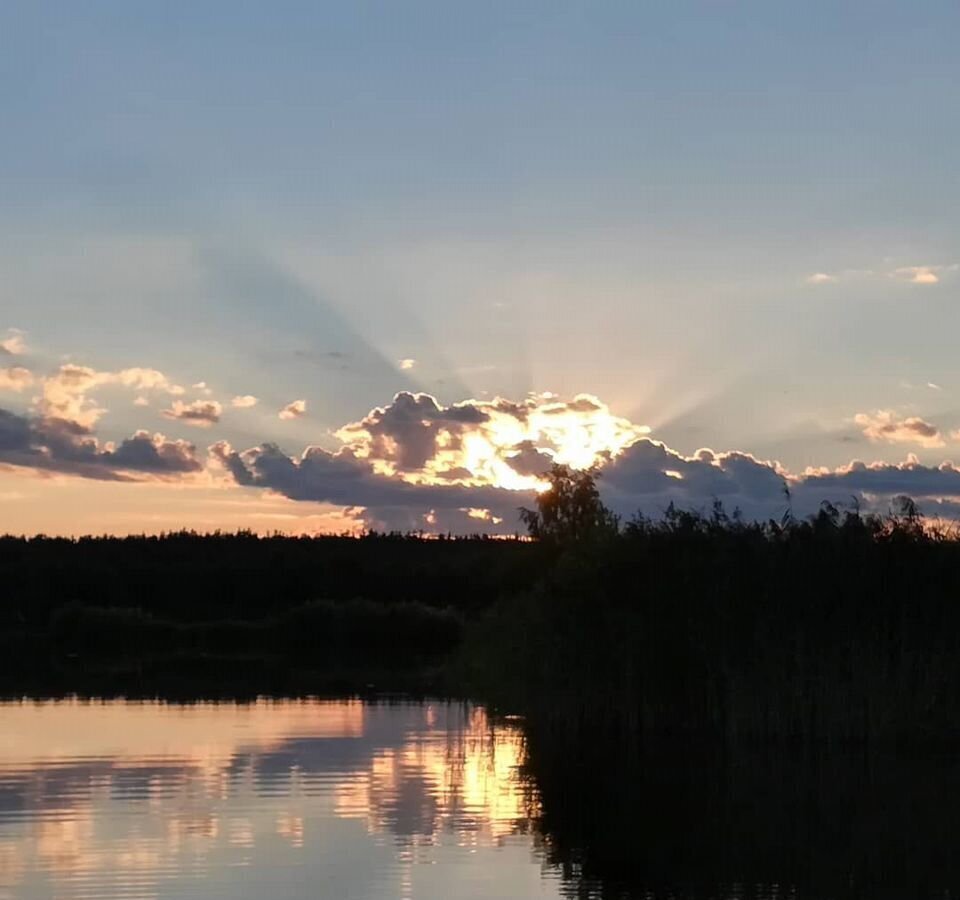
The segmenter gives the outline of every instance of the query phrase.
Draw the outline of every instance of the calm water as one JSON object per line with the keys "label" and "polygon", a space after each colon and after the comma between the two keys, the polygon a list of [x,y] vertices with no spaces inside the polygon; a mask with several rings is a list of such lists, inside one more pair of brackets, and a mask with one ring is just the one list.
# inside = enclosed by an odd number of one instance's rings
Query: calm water
{"label": "calm water", "polygon": [[448,703],[365,704],[357,701],[302,701],[177,705],[157,703],[60,701],[0,704],[0,898],[258,898],[329,898],[333,900],[602,897],[623,900],[943,900],[960,896],[960,765],[954,752],[930,756],[844,754],[824,756],[784,751],[731,755],[692,745],[640,753],[571,724],[553,729],[490,722],[480,708]]}
{"label": "calm water", "polygon": [[536,805],[518,776],[522,736],[510,726],[492,726],[480,709],[445,703],[370,705],[355,701],[260,702],[246,705],[58,701],[0,705],[0,898],[256,898],[313,897],[340,900],[390,898],[549,898],[563,895],[557,874],[542,859],[530,826]]}

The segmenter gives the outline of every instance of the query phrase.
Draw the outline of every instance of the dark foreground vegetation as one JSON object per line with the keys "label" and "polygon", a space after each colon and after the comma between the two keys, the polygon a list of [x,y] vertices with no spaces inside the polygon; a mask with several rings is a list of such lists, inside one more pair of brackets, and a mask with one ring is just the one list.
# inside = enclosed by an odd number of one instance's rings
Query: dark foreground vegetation
{"label": "dark foreground vegetation", "polygon": [[378,688],[421,689],[436,685],[443,661],[460,645],[466,623],[480,616],[500,594],[529,591],[537,576],[529,543],[481,540],[425,540],[415,536],[373,534],[363,537],[261,538],[249,533],[203,535],[179,533],[156,537],[60,539],[0,537],[0,692],[54,692],[249,696],[259,693]]}
{"label": "dark foreground vegetation", "polygon": [[0,538],[0,660],[2,684],[15,693],[25,673],[57,673],[62,684],[104,668],[122,672],[182,668],[187,660],[264,660],[306,671],[429,671],[428,686],[493,700],[507,709],[538,716],[549,730],[575,721],[617,741],[692,738],[723,741],[942,742],[960,739],[960,543],[949,530],[931,530],[909,500],[882,519],[826,507],[810,520],[749,524],[717,507],[707,514],[669,509],[663,517],[620,524],[600,503],[593,475],[557,468],[551,489],[524,516],[534,540],[432,539],[384,534],[355,538],[261,538],[248,534],[82,539]]}
{"label": "dark foreground vegetation", "polygon": [[433,539],[372,534],[363,538],[259,538],[250,534],[172,534],[161,538],[0,539],[2,679],[14,693],[25,672],[60,672],[60,681],[108,667],[117,672],[156,669],[163,660],[269,660],[319,672],[429,670],[431,686],[479,696],[541,719],[548,730],[580,722],[612,740],[631,742],[681,738],[729,741],[897,742],[952,741],[960,737],[960,545],[949,530],[931,530],[908,500],[883,519],[827,507],[810,520],[748,524],[716,507],[709,515],[669,509],[659,520],[637,518],[623,526],[601,505],[592,474],[556,469],[552,488],[524,516],[534,540]]}
{"label": "dark foreground vegetation", "polygon": [[[198,697],[398,690],[466,696],[523,717],[527,746],[526,773],[542,802],[541,830],[548,857],[566,870],[574,896],[779,897],[788,881],[804,896],[862,898],[944,895],[944,887],[960,885],[956,836],[960,820],[950,801],[960,783],[954,756],[960,737],[960,543],[951,529],[931,527],[907,499],[883,518],[825,507],[812,519],[749,524],[717,507],[706,514],[668,509],[662,517],[620,523],[601,505],[592,474],[556,470],[553,486],[524,517],[533,542],[370,535],[363,538],[258,538],[249,534],[82,540],[0,538],[0,689],[5,695],[77,693]],[[735,887],[746,876],[758,886]]]}
{"label": "dark foreground vegetation", "polygon": [[572,728],[548,736],[528,724],[526,771],[541,801],[538,828],[548,861],[561,868],[572,897],[594,900],[843,900],[932,900],[956,896],[960,880],[960,812],[954,800],[960,787],[960,764],[953,754],[829,751],[812,752],[796,747],[741,747],[727,754],[699,744],[676,743],[634,750]]}

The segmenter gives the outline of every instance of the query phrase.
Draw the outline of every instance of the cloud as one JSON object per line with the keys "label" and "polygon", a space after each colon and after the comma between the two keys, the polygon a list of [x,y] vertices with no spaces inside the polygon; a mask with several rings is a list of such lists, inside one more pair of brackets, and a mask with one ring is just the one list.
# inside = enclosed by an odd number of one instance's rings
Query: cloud
{"label": "cloud", "polygon": [[258,403],[258,398],[252,395],[236,395],[231,400],[231,406],[234,408],[250,408],[254,406]]}
{"label": "cloud", "polygon": [[608,407],[592,395],[580,394],[567,403],[549,394],[532,395],[521,401],[498,398],[489,401],[472,399],[444,407],[430,394],[399,392],[388,406],[375,408],[362,419],[341,428],[335,435],[360,458],[368,459],[379,474],[397,474],[414,482],[484,484],[522,490],[535,490],[542,474],[553,461],[586,467],[606,455],[614,455],[650,430],[611,413]]}
{"label": "cloud", "polygon": [[788,473],[775,462],[763,461],[741,451],[718,452],[704,447],[688,457],[655,440],[640,439],[602,470],[600,484],[605,500],[619,514],[628,516],[639,510],[656,517],[671,503],[684,508],[706,508],[716,499],[722,501],[729,511],[738,508],[750,518],[780,517],[787,503],[785,489],[789,483]]}
{"label": "cloud", "polygon": [[302,399],[298,399],[291,402],[285,406],[279,411],[278,416],[281,420],[291,420],[301,418],[306,414],[306,401]]}
{"label": "cloud", "polygon": [[721,500],[728,511],[738,507],[748,520],[779,519],[788,507],[798,517],[814,514],[825,499],[842,508],[856,503],[863,511],[886,513],[899,495],[913,496],[927,514],[944,514],[953,507],[960,513],[960,472],[951,461],[935,466],[922,465],[911,453],[903,463],[853,461],[835,469],[809,469],[799,474],[791,474],[775,462],[763,461],[740,451],[720,453],[704,448],[689,458],[655,441],[643,439],[602,471],[600,482],[603,499],[617,512],[627,516],[639,509],[656,518],[671,501],[681,507],[707,510],[715,498]]}
{"label": "cloud", "polygon": [[42,394],[38,402],[38,412],[44,417],[65,419],[91,429],[107,410],[87,395],[100,387],[111,385],[120,386],[138,391],[155,391],[177,396],[184,394],[184,388],[170,381],[161,371],[148,368],[134,367],[116,371],[99,371],[91,367],[68,363],[60,366],[54,374],[44,377],[41,381]]}
{"label": "cloud", "polygon": [[[532,502],[533,494],[523,496],[513,491],[488,486],[470,487],[455,485],[424,485],[377,474],[368,460],[358,457],[347,447],[333,453],[318,447],[309,447],[298,457],[287,456],[276,444],[266,444],[237,453],[224,441],[210,447],[211,454],[239,485],[266,488],[295,500],[327,502],[344,506],[353,514],[359,515],[369,527],[405,530],[423,528],[423,515],[433,509],[443,516],[443,527],[454,528],[454,523],[465,523],[471,518],[466,510],[483,508],[490,511],[490,525],[493,518],[516,520],[516,508],[523,502]],[[458,530],[478,531],[483,529],[464,527]]]}
{"label": "cloud", "polygon": [[399,360],[399,366],[401,370],[412,370],[415,366],[418,360],[411,358],[405,358]]}
{"label": "cloud", "polygon": [[7,355],[21,355],[25,353],[27,349],[23,332],[17,329],[8,329],[7,337],[0,340],[0,356]]}
{"label": "cloud", "polygon": [[169,440],[162,435],[139,431],[119,443],[101,442],[82,425],[65,419],[25,416],[0,408],[0,466],[15,466],[105,480],[136,480],[144,475],[162,478],[200,472],[204,467],[194,444],[181,440]]}
{"label": "cloud", "polygon": [[17,392],[21,391],[33,384],[34,379],[32,373],[27,369],[23,367],[9,367],[7,368],[0,368],[0,390],[7,390]]}
{"label": "cloud", "polygon": [[960,268],[960,264],[952,264],[948,265],[936,265],[906,266],[897,268],[889,273],[889,277],[918,285],[934,285],[939,283],[942,275],[949,272],[955,272]]}
{"label": "cloud", "polygon": [[[639,510],[656,518],[672,503],[681,507],[708,510],[717,499],[730,511],[738,508],[747,519],[779,519],[788,507],[798,516],[813,514],[826,499],[841,507],[855,499],[863,510],[886,512],[897,495],[907,494],[936,511],[960,510],[960,472],[950,463],[924,467],[912,454],[902,463],[854,461],[838,468],[791,473],[775,461],[762,460],[740,450],[721,452],[706,448],[688,456],[644,435],[646,430],[614,415],[599,399],[584,394],[566,402],[552,395],[535,395],[522,400],[466,401],[445,406],[429,395],[400,393],[389,403],[337,432],[344,445],[335,452],[312,446],[296,457],[269,443],[238,453],[222,442],[210,451],[237,484],[272,490],[294,500],[321,501],[341,505],[370,527],[465,532],[512,532],[519,529],[518,507],[532,505],[544,474],[555,460],[601,465],[600,490],[607,505],[626,518]],[[878,440],[941,447],[943,439],[935,427],[917,418],[900,419],[884,411],[858,420]]]}
{"label": "cloud", "polygon": [[222,407],[219,402],[206,400],[196,400],[188,404],[175,399],[169,409],[163,410],[162,413],[165,417],[199,427],[208,427],[219,422],[222,414]]}
{"label": "cloud", "polygon": [[855,423],[862,428],[863,434],[870,440],[876,442],[901,443],[914,443],[926,448],[935,448],[944,446],[945,442],[937,427],[919,417],[898,418],[892,410],[879,410],[873,414],[859,413],[854,418]]}
{"label": "cloud", "polygon": [[857,460],[833,470],[807,470],[800,482],[806,495],[828,499],[856,494],[865,499],[870,506],[884,508],[875,501],[893,498],[898,495],[907,495],[922,500],[960,499],[960,472],[950,460],[935,466],[925,466],[911,453],[903,463],[867,462]]}
{"label": "cloud", "polygon": [[[902,463],[852,461],[843,467],[791,473],[775,461],[759,459],[741,450],[720,451],[704,448],[688,456],[648,436],[648,429],[614,414],[602,400],[584,393],[567,400],[552,394],[532,394],[522,399],[467,400],[445,406],[429,394],[400,392],[389,402],[337,431],[342,446],[335,451],[313,446],[292,455],[269,441],[239,452],[222,441],[212,445],[208,458],[236,485],[264,489],[297,501],[320,501],[340,506],[351,519],[379,529],[509,533],[519,529],[518,507],[532,505],[552,463],[601,467],[600,489],[605,502],[624,517],[639,511],[658,517],[671,502],[685,508],[708,509],[715,499],[753,519],[779,518],[789,505],[798,517],[815,512],[824,499],[839,505],[855,499],[864,510],[885,511],[899,494],[913,495],[925,510],[960,515],[960,471],[950,462],[925,467],[912,454]],[[140,430],[116,444],[101,440],[92,433],[100,409],[88,396],[93,387],[110,384],[176,395],[180,389],[155,369],[133,369],[105,372],[67,363],[43,382],[35,414],[23,415],[0,409],[0,464],[109,480],[180,479],[204,470],[204,460],[193,444]],[[858,414],[854,420],[872,442],[942,447],[946,437],[932,423],[882,410]],[[173,401],[164,414],[175,420],[205,427],[219,422],[223,407],[213,400]],[[307,402],[298,399],[280,411],[287,420],[304,416]],[[251,407],[257,399],[245,394],[230,401],[235,408]]]}
{"label": "cloud", "polygon": [[945,274],[957,272],[960,268],[960,263],[939,265],[922,265],[902,266],[886,271],[878,271],[870,269],[846,269],[832,273],[824,272],[817,272],[810,275],[804,280],[810,285],[823,285],[871,279],[886,278],[918,285],[937,285]]}

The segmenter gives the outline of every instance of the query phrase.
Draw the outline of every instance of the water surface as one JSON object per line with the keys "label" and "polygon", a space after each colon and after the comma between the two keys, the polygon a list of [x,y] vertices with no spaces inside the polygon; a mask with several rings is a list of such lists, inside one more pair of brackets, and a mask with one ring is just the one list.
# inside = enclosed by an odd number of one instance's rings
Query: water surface
{"label": "water surface", "polygon": [[179,705],[119,701],[89,702],[75,700],[0,704],[0,898],[263,898],[308,897],[362,900],[385,898],[555,898],[563,895],[557,874],[543,862],[532,826],[537,804],[519,776],[523,740],[516,727],[491,723],[480,708],[450,703],[369,704],[357,701],[298,701]]}

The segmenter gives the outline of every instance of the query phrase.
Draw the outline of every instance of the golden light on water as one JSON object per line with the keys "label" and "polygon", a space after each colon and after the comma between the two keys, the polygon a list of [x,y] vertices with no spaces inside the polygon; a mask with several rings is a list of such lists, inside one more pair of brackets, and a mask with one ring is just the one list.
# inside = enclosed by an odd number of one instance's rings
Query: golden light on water
{"label": "golden light on water", "polygon": [[368,770],[339,788],[336,795],[336,813],[345,817],[363,819],[371,832],[389,832],[393,800],[412,779],[429,786],[425,796],[431,797],[430,827],[412,835],[412,842],[436,843],[439,832],[448,831],[456,832],[459,841],[474,844],[499,840],[515,831],[518,823],[529,815],[529,798],[518,776],[523,750],[520,732],[510,727],[492,728],[485,711],[478,708],[471,711],[461,740],[451,743],[440,743],[427,739],[412,740],[400,748],[388,748],[377,754]]}
{"label": "golden light on water", "polygon": [[[0,704],[7,727],[0,738],[0,792],[25,796],[25,811],[0,809],[0,898],[17,896],[27,882],[49,886],[50,896],[153,897],[170,893],[163,885],[170,878],[185,880],[185,896],[206,897],[202,884],[214,874],[229,880],[246,868],[268,873],[285,867],[317,865],[332,832],[392,849],[380,860],[401,887],[415,877],[414,869],[444,854],[500,848],[528,829],[532,800],[518,773],[523,754],[522,736],[514,726],[491,723],[482,709],[447,703],[379,706],[350,701],[299,701],[179,706],[151,703],[62,701],[58,702]],[[395,885],[386,896],[397,897],[406,893]]]}

